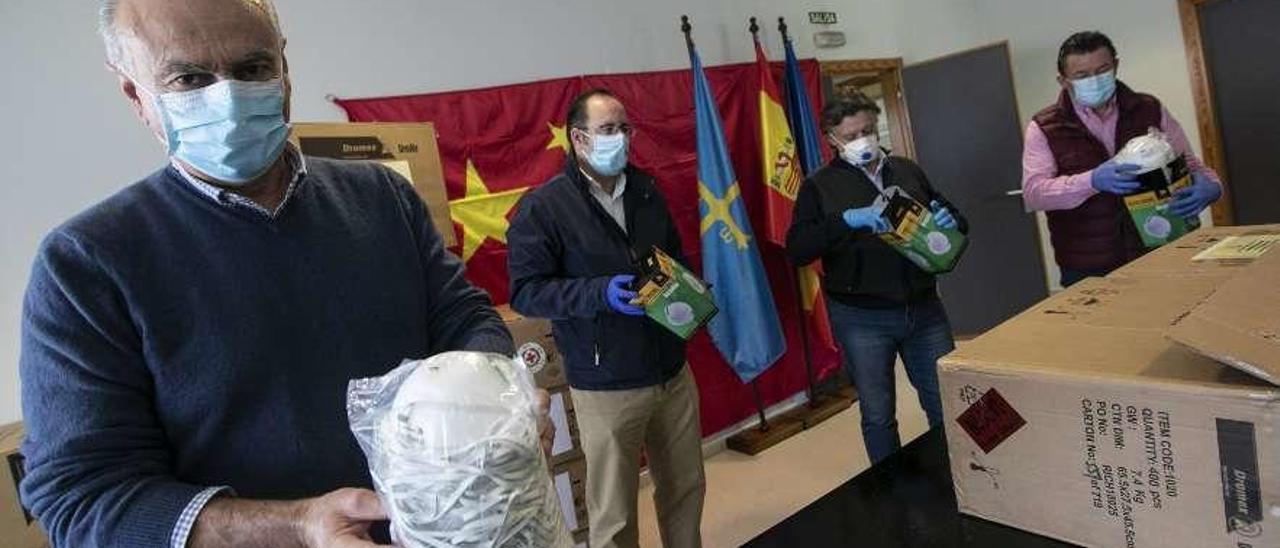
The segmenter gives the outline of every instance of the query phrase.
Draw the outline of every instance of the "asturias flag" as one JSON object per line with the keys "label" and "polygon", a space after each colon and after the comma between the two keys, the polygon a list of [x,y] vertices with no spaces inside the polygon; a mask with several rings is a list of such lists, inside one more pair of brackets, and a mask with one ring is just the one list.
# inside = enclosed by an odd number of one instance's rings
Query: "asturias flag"
{"label": "asturias flag", "polygon": [[753,236],[747,212],[741,197],[741,191],[728,154],[719,114],[698,54],[691,44],[689,49],[693,72],[698,170],[698,186],[704,279],[710,284],[720,312],[710,323],[709,330],[714,344],[743,382],[749,382],[769,368],[785,351],[786,345],[767,277]]}

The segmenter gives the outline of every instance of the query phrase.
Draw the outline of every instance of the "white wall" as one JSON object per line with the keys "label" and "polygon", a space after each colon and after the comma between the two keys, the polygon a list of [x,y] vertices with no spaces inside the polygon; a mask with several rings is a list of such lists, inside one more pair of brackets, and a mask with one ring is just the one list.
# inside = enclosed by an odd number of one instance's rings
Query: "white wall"
{"label": "white wall", "polygon": [[[978,0],[976,18],[986,41],[1009,40],[1016,90],[1024,128],[1032,115],[1056,99],[1060,88],[1055,80],[1057,50],[1063,40],[1075,31],[1100,30],[1112,38],[1120,58],[1119,78],[1136,90],[1154,94],[1180,123],[1186,132],[1194,151],[1199,155],[1200,144],[1176,0],[1075,0],[1070,2],[1047,0]],[[1041,213],[1041,234],[1050,286],[1057,287],[1059,277]],[[1207,226],[1213,222],[1207,211],[1201,218]]]}
{"label": "white wall", "polygon": [[[760,16],[766,46],[775,57],[781,54],[775,17],[787,16],[800,57],[815,56],[807,10],[836,11],[849,38],[845,47],[820,53],[825,58],[893,57],[904,48],[899,39],[909,27],[902,20],[915,12],[892,0],[840,0],[793,3],[781,8],[767,0],[612,0],[563,0],[532,2],[513,0],[347,2],[334,0],[277,0],[286,34],[295,90],[294,115],[296,120],[341,120],[341,111],[325,100],[325,94],[352,97],[458,89],[577,74],[686,68],[689,64],[678,26],[678,15],[690,14],[704,64],[750,61],[753,57],[746,18]],[[93,3],[82,0],[5,0],[0,3],[0,20],[8,23],[0,37],[0,72],[7,80],[0,90],[0,149],[6,152],[0,201],[0,423],[19,418],[17,365],[21,302],[33,255],[41,237],[63,220],[152,171],[163,162],[159,146],[134,118],[103,66]],[[934,14],[972,17],[972,1],[943,0]],[[940,31],[927,47],[912,44],[907,50],[946,51]]]}

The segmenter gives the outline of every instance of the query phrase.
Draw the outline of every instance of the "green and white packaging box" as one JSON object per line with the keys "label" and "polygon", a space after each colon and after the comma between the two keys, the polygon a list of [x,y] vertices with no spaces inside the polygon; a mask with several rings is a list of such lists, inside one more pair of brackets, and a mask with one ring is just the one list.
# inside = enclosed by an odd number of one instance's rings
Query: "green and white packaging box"
{"label": "green and white packaging box", "polygon": [[901,254],[921,269],[931,273],[944,273],[953,270],[968,244],[967,236],[957,230],[944,229],[937,226],[934,214],[920,203],[900,193],[889,200],[883,212],[893,230],[879,236]]}
{"label": "green and white packaging box", "polygon": [[1189,187],[1192,183],[1189,171],[1184,157],[1180,157],[1165,168],[1151,171],[1138,176],[1144,187],[1139,193],[1125,196],[1124,201],[1145,246],[1149,248],[1156,248],[1168,243],[1200,227],[1199,218],[1187,219],[1170,214],[1168,208],[1174,193],[1183,188]]}
{"label": "green and white packaging box", "polygon": [[642,261],[642,273],[637,282],[637,296],[632,303],[645,308],[647,316],[687,341],[719,311],[708,286],[690,271],[657,248],[653,249]]}

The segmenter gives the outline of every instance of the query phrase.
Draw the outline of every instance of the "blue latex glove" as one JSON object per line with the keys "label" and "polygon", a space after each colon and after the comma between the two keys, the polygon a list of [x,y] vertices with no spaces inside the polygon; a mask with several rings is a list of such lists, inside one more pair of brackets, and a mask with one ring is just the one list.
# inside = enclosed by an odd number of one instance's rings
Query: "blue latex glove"
{"label": "blue latex glove", "polygon": [[869,230],[874,234],[888,233],[891,229],[887,220],[880,214],[880,210],[874,206],[866,206],[868,207],[846,209],[843,213],[842,217],[844,221],[853,230],[863,229]]}
{"label": "blue latex glove", "polygon": [[1143,186],[1137,180],[1135,172],[1140,167],[1133,164],[1116,164],[1112,159],[1094,168],[1091,178],[1091,185],[1100,192],[1121,195],[1131,194]]}
{"label": "blue latex glove", "polygon": [[1219,185],[1198,174],[1192,174],[1193,184],[1174,193],[1173,200],[1168,207],[1169,213],[1182,218],[1193,218],[1199,215],[1201,211],[1216,201],[1221,197],[1222,191]]}
{"label": "blue latex glove", "polygon": [[606,287],[605,297],[608,307],[617,313],[632,316],[642,316],[646,314],[643,308],[633,305],[630,301],[636,297],[636,292],[630,290],[629,286],[634,280],[634,275],[618,275],[612,277]]}
{"label": "blue latex glove", "polygon": [[930,202],[930,208],[933,212],[935,221],[938,226],[946,230],[958,230],[958,222],[948,208],[942,206],[938,201],[935,200]]}

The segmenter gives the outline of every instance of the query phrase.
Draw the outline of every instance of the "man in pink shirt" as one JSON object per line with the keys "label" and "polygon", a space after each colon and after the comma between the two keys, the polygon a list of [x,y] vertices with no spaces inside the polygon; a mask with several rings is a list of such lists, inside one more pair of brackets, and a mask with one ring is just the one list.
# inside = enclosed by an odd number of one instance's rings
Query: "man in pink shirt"
{"label": "man in pink shirt", "polygon": [[1180,125],[1154,96],[1135,92],[1115,79],[1119,61],[1111,40],[1099,32],[1090,31],[1073,34],[1060,47],[1058,58],[1058,81],[1062,88],[1058,101],[1035,115],[1026,130],[1023,160],[1023,197],[1027,209],[1046,211],[1054,249],[1064,288],[1090,276],[1102,276],[1147,252],[1121,197],[1142,188],[1134,172],[1139,166],[1115,163],[1111,158],[1129,139],[1146,134],[1153,126],[1166,134],[1177,154],[1185,154],[1194,185],[1177,192],[1169,209],[1173,214],[1191,219],[1221,196],[1221,181],[1215,173],[1196,158]]}

